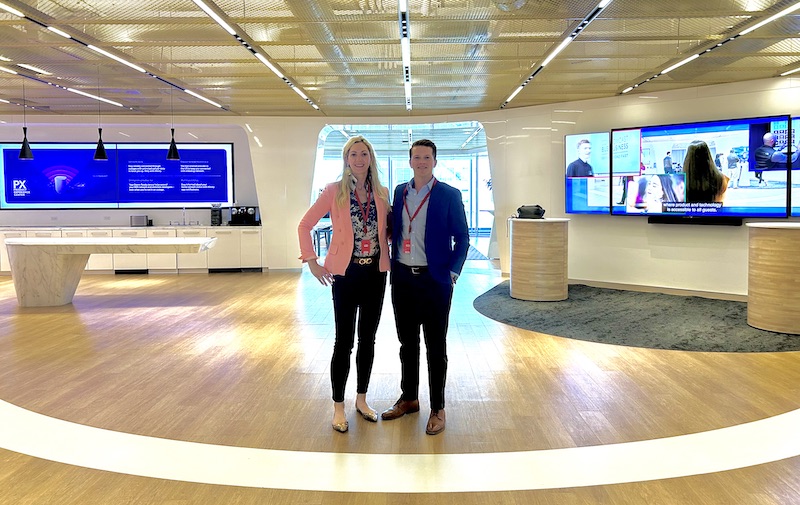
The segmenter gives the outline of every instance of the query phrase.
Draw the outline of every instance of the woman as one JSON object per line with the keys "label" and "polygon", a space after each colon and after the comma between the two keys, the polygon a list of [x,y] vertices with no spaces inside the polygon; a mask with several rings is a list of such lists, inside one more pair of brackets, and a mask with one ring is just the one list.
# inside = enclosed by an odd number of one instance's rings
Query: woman
{"label": "woman", "polygon": [[721,173],[717,168],[708,145],[703,141],[697,140],[689,144],[684,163],[684,169],[686,181],[686,201],[693,203],[722,203],[729,180],[727,176]]}
{"label": "woman", "polygon": [[[344,408],[344,391],[350,367],[350,357],[354,343],[356,315],[358,311],[358,347],[356,356],[357,390],[355,406],[358,413],[368,421],[377,422],[377,412],[367,404],[366,395],[373,363],[375,337],[382,309],[387,273],[390,264],[387,227],[389,206],[387,188],[380,184],[373,148],[365,138],[358,136],[348,140],[343,149],[343,172],[340,181],[328,184],[300,222],[298,230],[302,261],[307,263],[312,274],[323,285],[331,285],[335,320],[335,339],[331,368],[332,397],[334,402],[333,429],[342,433],[347,432],[349,427]],[[311,240],[311,231],[321,218],[330,213],[333,231],[324,265],[320,265]]]}
{"label": "woman", "polygon": [[638,189],[635,207],[639,212],[656,213],[661,213],[665,212],[664,203],[673,203],[679,201],[673,186],[672,176],[665,174],[658,174],[649,176],[641,176],[638,181]]}

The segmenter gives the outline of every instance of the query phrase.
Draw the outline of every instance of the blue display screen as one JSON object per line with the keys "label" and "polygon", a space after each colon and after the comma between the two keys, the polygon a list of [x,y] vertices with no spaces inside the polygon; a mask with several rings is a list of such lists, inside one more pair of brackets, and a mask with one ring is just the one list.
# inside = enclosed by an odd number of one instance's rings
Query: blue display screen
{"label": "blue display screen", "polygon": [[609,151],[609,132],[597,132],[596,133],[574,134],[565,136],[565,194],[566,212],[576,214],[606,214],[610,213],[609,202],[609,178],[610,174]]}
{"label": "blue display screen", "polygon": [[[611,137],[611,214],[636,214],[685,216],[754,217],[787,217],[789,161],[792,155],[787,146],[788,130],[790,123],[788,116],[768,117],[612,130]],[[697,198],[698,190],[692,190],[708,183],[702,170],[684,171],[689,144],[701,140],[707,146],[714,164],[711,169],[721,173],[711,178],[726,181],[716,189],[713,197]]]}
{"label": "blue display screen", "polygon": [[31,144],[34,160],[19,160],[20,144],[0,144],[0,181],[0,207],[12,209],[86,208],[209,207],[213,204],[233,205],[233,185],[232,144],[178,144],[181,160],[166,160],[168,144],[105,144],[108,160],[93,160],[96,145],[85,143],[66,143],[62,144]]}

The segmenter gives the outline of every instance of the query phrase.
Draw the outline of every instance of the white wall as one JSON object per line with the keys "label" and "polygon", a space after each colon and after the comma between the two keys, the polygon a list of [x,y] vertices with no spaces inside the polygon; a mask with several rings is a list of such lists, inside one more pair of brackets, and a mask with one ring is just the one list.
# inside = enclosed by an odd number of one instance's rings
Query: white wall
{"label": "white wall", "polygon": [[[739,227],[672,225],[647,225],[646,217],[565,215],[564,210],[564,135],[623,127],[780,114],[799,114],[800,81],[783,78],[656,93],[658,100],[631,96],[468,114],[413,118],[420,123],[479,120],[485,127],[492,173],[501,267],[507,273],[509,264],[506,220],[520,204],[537,203],[546,208],[548,217],[571,217],[569,239],[569,277],[574,280],[625,284],[737,294],[747,294],[747,228]],[[237,195],[244,195],[255,190],[262,215],[264,266],[275,269],[299,267],[296,225],[309,204],[318,133],[325,124],[409,123],[412,118],[404,117],[388,121],[355,117],[175,117],[178,142],[235,140]],[[71,213],[0,211],[0,225],[127,225],[130,211],[75,211]],[[29,141],[96,141],[96,124],[88,117],[44,117],[28,115]],[[103,117],[105,141],[163,141],[169,138],[169,125],[160,117]],[[18,142],[21,138],[21,116],[0,125],[0,140]],[[172,211],[147,211],[166,224]],[[120,129],[133,136],[127,138],[114,133]],[[245,122],[254,130],[251,134],[243,129]],[[195,139],[187,135],[188,130],[201,138]],[[110,213],[113,223],[102,221]],[[253,137],[258,136],[263,147],[258,146]],[[204,210],[203,223],[209,220]]]}

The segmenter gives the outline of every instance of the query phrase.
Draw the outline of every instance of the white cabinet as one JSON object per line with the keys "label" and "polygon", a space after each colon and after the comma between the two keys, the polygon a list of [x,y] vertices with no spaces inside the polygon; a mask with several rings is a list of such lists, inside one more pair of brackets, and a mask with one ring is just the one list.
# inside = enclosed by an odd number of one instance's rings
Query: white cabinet
{"label": "white cabinet", "polygon": [[[179,271],[192,270],[198,269],[205,270],[208,268],[208,260],[207,251],[197,253],[181,253],[177,254],[177,267]],[[182,237],[199,238],[208,236],[206,228],[178,228],[176,231],[176,237]]]}
{"label": "white cabinet", "polygon": [[241,249],[240,254],[241,268],[250,269],[262,269],[261,254],[261,228],[255,227],[242,228],[240,240]]}
{"label": "white cabinet", "polygon": [[[147,265],[148,271],[155,272],[165,273],[169,272],[173,273],[177,273],[177,254],[159,253],[147,253]],[[175,228],[147,228],[146,233],[147,237],[160,238],[173,238],[177,236]]]}
{"label": "white cabinet", "polygon": [[[60,236],[69,238],[80,237],[89,237],[93,238],[104,237],[112,237],[111,229],[91,229],[69,228],[63,228]],[[86,271],[113,271],[113,254],[91,254],[86,267]]]}
{"label": "white cabinet", "polygon": [[[113,270],[147,270],[147,254],[143,254],[134,253],[132,254],[127,253],[123,254],[113,254]],[[144,228],[139,229],[128,228],[124,229],[112,229],[112,237],[126,237],[145,238],[147,234]]]}
{"label": "white cabinet", "polygon": [[0,272],[6,274],[10,274],[10,264],[8,258],[8,254],[4,240],[7,238],[25,238],[26,234],[25,230],[8,229],[0,231]]}
{"label": "white cabinet", "polygon": [[208,237],[217,237],[216,245],[208,250],[208,269],[237,269],[241,268],[241,245],[240,241],[241,233],[241,229],[234,227],[215,227],[206,229]]}
{"label": "white cabinet", "polygon": [[44,238],[61,237],[62,233],[60,228],[43,228],[39,229],[26,229],[26,237]]}
{"label": "white cabinet", "polygon": [[[86,269],[94,271],[99,270],[113,271],[114,267],[114,254],[92,254],[89,259]],[[107,238],[113,236],[111,229],[86,229],[86,237],[93,238]]]}

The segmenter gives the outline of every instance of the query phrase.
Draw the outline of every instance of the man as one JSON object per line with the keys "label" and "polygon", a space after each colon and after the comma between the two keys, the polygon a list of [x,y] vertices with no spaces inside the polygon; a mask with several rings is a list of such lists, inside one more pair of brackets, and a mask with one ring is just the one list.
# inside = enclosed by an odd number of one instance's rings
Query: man
{"label": "man", "polygon": [[759,186],[767,186],[767,182],[763,178],[763,170],[767,170],[773,168],[774,164],[772,160],[772,157],[775,152],[774,148],[775,140],[773,134],[770,132],[766,132],[763,137],[763,145],[756,149],[754,153],[755,163],[755,173]]}
{"label": "man", "polygon": [[382,413],[382,419],[390,420],[419,411],[418,391],[419,387],[420,325],[423,331],[426,344],[431,410],[425,433],[434,436],[445,429],[445,385],[447,365],[446,338],[453,287],[466,259],[469,242],[467,223],[460,191],[433,178],[433,169],[436,165],[436,146],[431,140],[417,140],[410,149],[410,163],[414,176],[412,180],[395,187],[393,204],[391,292],[400,347],[402,395],[393,407]]}
{"label": "man", "polygon": [[665,175],[666,174],[671,174],[674,172],[672,162],[671,156],[671,152],[669,150],[663,160],[663,166]]}
{"label": "man", "polygon": [[739,178],[740,178],[739,167],[739,160],[738,156],[732,148],[727,157],[728,175],[732,183],[734,189],[738,188]]}
{"label": "man", "polygon": [[592,167],[588,162],[591,152],[591,142],[587,139],[582,139],[577,143],[578,159],[570,163],[567,168],[567,177],[589,177],[594,175]]}

